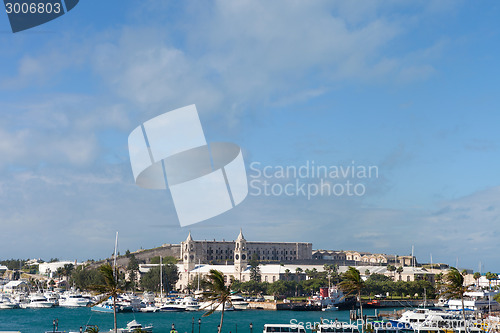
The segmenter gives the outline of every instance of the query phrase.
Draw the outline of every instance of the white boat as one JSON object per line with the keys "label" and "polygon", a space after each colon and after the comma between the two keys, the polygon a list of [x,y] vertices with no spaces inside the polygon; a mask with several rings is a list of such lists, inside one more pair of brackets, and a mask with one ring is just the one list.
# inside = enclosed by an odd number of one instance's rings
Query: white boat
{"label": "white boat", "polygon": [[[152,333],[153,329],[153,325],[149,325],[144,327],[135,320],[133,320],[127,324],[126,328],[118,328],[117,331],[119,333],[128,333],[137,332]],[[114,332],[114,330],[113,329],[108,332]]]}
{"label": "white boat", "polygon": [[323,308],[322,307],[322,311],[327,312],[334,311],[338,311],[339,309],[338,307],[331,305],[329,305],[327,306]]}
{"label": "white boat", "polygon": [[[215,303],[207,301],[199,303],[201,304],[199,309],[203,311],[212,311],[214,308],[215,310],[213,311],[222,311],[222,304]],[[236,309],[232,306],[227,302],[226,302],[224,307],[224,311],[233,311]]]}
{"label": "white boat", "polygon": [[154,312],[155,312],[159,311],[159,309],[154,303],[150,302],[149,303],[145,303],[143,307],[141,307],[140,311],[145,313]]}
{"label": "white boat", "polygon": [[162,304],[160,305],[158,310],[162,312],[181,312],[186,311],[186,308],[172,299],[169,299]]}
{"label": "white boat", "polygon": [[119,296],[117,300],[117,304],[122,310],[123,311],[132,311],[136,312],[141,310],[140,309],[144,306],[139,297],[133,294],[124,294]]}
{"label": "white boat", "polygon": [[59,300],[59,306],[64,307],[86,307],[89,303],[90,305],[90,301],[88,298],[84,298],[80,293],[74,292],[67,292],[62,295]]}
{"label": "white boat", "polygon": [[28,301],[29,302],[20,304],[21,308],[50,308],[54,306],[54,303],[47,300],[47,298],[41,294],[37,293],[33,293],[28,296]]}
{"label": "white boat", "polygon": [[0,309],[9,309],[18,308],[19,306],[19,304],[18,303],[13,301],[8,297],[4,295],[0,295]]}
{"label": "white boat", "polygon": [[242,296],[238,295],[231,295],[231,303],[236,310],[245,310],[248,308],[249,304]]}
{"label": "white boat", "polygon": [[59,293],[52,291],[47,291],[42,294],[46,297],[49,302],[52,302],[56,307],[59,303],[59,299],[60,297]]}
{"label": "white boat", "polygon": [[289,324],[265,324],[264,327],[263,333],[277,333],[282,332],[301,333],[306,333],[305,329],[303,325]]}
{"label": "white boat", "polygon": [[435,308],[429,309],[418,309],[405,311],[398,320],[390,320],[392,326],[400,328],[419,330],[434,328],[459,328],[464,326],[463,319],[461,312],[445,311]]}
{"label": "white boat", "polygon": [[190,296],[187,296],[181,299],[177,299],[175,302],[185,308],[186,311],[198,311],[200,307],[199,301]]}
{"label": "white boat", "polygon": [[[464,306],[466,310],[475,311],[483,311],[487,312],[500,310],[500,304],[492,298],[499,292],[497,291],[469,291],[464,294]],[[450,299],[448,302],[448,306],[450,310],[462,310],[462,303],[460,299]]]}
{"label": "white boat", "polygon": [[[91,311],[109,313],[113,313],[113,301],[108,300],[104,302],[93,306],[91,307]],[[118,307],[116,307],[116,312],[120,312]]]}
{"label": "white boat", "polygon": [[336,307],[340,309],[346,309],[351,307],[356,304],[356,299],[353,297],[346,297],[343,292],[339,288],[335,287],[325,287],[320,289],[320,295],[316,296],[313,296],[308,299],[308,304],[314,306],[320,306],[321,308]]}

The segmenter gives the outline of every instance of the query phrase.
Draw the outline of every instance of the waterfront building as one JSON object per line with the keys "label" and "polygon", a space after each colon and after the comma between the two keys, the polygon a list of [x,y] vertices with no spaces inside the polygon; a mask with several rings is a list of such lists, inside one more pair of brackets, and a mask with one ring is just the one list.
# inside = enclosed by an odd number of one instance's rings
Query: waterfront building
{"label": "waterfront building", "polygon": [[276,262],[291,262],[299,260],[312,260],[312,243],[294,242],[259,242],[247,241],[240,230],[237,240],[230,241],[202,240],[193,240],[190,232],[185,241],[181,243],[181,250],[180,257],[185,265],[187,270],[193,269],[196,263],[224,264],[229,263],[237,263],[237,265],[244,266],[255,254],[261,262],[271,263]]}
{"label": "waterfront building", "polygon": [[53,278],[56,274],[58,269],[63,267],[68,264],[72,264],[75,268],[80,265],[82,265],[82,263],[77,263],[76,259],[75,261],[63,261],[44,263],[40,263],[38,264],[39,268],[39,273],[42,275],[48,276],[49,278]]}
{"label": "waterfront building", "polygon": [[382,254],[376,254],[368,252],[350,251],[319,250],[314,250],[312,253],[312,259],[319,262],[332,264],[340,266],[343,265],[349,266],[362,265],[384,265],[407,266],[417,266],[418,264],[415,256],[402,256]]}

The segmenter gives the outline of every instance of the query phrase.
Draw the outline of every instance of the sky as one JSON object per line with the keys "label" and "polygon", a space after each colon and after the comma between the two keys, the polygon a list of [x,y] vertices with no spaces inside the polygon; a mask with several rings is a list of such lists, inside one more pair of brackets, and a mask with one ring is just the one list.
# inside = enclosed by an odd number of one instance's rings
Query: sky
{"label": "sky", "polygon": [[[110,0],[80,2],[72,11],[46,24],[13,34],[5,11],[0,12],[0,231],[0,258],[31,258],[80,260],[106,258],[113,252],[115,232],[119,231],[119,248],[122,252],[184,241],[190,230],[194,239],[235,239],[241,227],[248,241],[312,242],[314,249],[352,250],[407,255],[413,250],[420,262],[442,262],[476,270],[500,272],[499,252],[500,194],[499,166],[500,80],[500,4],[495,1],[290,1],[197,1]],[[229,212],[181,229],[169,191],[146,190],[134,184],[127,144],[129,132],[144,122],[162,113],[196,103],[207,142],[233,142],[242,148],[250,188],[247,198]],[[315,164],[329,169],[374,167],[378,171],[370,177],[328,176],[322,184],[318,177],[281,177],[274,171]],[[287,195],[278,191],[290,183],[290,189],[310,186],[309,197],[298,191]],[[344,191],[341,195],[315,194],[318,185]],[[358,185],[358,194],[347,195],[346,181]],[[264,180],[274,187],[274,193],[264,195]]]}

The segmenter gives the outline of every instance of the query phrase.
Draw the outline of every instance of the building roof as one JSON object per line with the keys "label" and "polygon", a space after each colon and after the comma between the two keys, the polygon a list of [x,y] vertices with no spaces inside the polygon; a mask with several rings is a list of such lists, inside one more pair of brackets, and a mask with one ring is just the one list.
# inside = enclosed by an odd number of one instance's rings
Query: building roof
{"label": "building roof", "polygon": [[15,281],[11,281],[6,284],[5,284],[4,288],[14,288],[19,286],[23,284],[26,285],[26,283],[25,281],[17,280]]}

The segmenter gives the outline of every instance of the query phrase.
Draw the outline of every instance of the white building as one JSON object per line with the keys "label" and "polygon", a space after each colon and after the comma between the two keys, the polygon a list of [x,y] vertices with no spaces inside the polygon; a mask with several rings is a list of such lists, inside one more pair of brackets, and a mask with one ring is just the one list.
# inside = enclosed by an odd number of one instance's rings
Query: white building
{"label": "white building", "polygon": [[82,265],[82,263],[77,263],[76,259],[75,261],[63,261],[47,263],[40,263],[39,266],[39,272],[41,275],[45,275],[49,277],[49,278],[53,278],[56,274],[58,269],[64,267],[64,265],[68,264],[72,264],[76,269],[76,266]]}
{"label": "white building", "polygon": [[17,292],[26,291],[28,290],[28,286],[26,282],[21,280],[17,280],[15,281],[11,281],[4,285],[3,288],[3,292],[6,293],[13,293]]}

